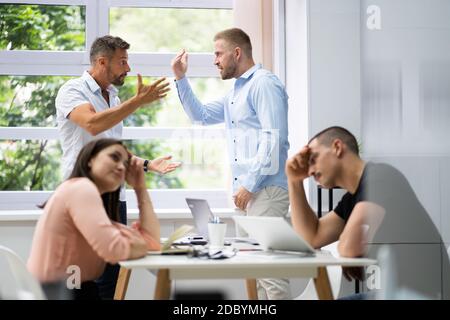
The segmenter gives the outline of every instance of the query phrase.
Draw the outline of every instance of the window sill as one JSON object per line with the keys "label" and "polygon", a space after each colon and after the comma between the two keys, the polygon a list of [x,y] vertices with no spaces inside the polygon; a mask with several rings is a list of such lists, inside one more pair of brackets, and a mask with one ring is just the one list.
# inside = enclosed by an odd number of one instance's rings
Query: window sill
{"label": "window sill", "polygon": [[[13,221],[37,221],[41,215],[42,210],[0,210],[0,222]],[[190,219],[193,217],[188,209],[155,209],[158,219],[162,220],[179,219]],[[215,214],[222,218],[230,218],[238,212],[234,209],[228,208],[213,208],[212,210],[214,214]],[[128,209],[128,220],[134,220],[138,219],[138,209]]]}

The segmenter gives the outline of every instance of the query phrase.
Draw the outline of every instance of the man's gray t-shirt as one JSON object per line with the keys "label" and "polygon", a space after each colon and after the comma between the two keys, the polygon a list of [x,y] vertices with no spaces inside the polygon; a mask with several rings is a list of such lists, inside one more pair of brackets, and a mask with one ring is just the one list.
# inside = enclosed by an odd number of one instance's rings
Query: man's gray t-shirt
{"label": "man's gray t-shirt", "polygon": [[333,211],[347,223],[351,216],[354,208],[358,202],[369,202],[377,204],[385,209],[385,215],[373,238],[368,245],[368,256],[377,259],[379,250],[383,246],[388,245],[392,253],[395,276],[398,288],[407,288],[417,294],[436,299],[446,296],[448,287],[441,278],[450,274],[450,264],[439,231],[431,219],[428,213],[417,197],[413,189],[406,178],[399,170],[388,164],[368,162],[365,167],[357,189],[354,194],[346,193]]}

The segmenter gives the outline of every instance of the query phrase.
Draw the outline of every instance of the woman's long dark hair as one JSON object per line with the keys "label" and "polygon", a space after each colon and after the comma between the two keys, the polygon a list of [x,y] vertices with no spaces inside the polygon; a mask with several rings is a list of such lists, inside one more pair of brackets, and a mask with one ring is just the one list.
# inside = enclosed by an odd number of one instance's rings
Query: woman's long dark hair
{"label": "woman's long dark hair", "polygon": [[[85,177],[93,181],[89,164],[90,160],[103,150],[113,145],[117,144],[123,146],[127,150],[120,140],[108,138],[103,138],[94,140],[85,145],[80,151],[78,155],[73,169],[68,179],[81,177]],[[102,195],[103,204],[109,218],[113,221],[120,221],[119,216],[119,205],[120,187],[116,190]],[[46,203],[44,203],[40,208],[44,208]]]}

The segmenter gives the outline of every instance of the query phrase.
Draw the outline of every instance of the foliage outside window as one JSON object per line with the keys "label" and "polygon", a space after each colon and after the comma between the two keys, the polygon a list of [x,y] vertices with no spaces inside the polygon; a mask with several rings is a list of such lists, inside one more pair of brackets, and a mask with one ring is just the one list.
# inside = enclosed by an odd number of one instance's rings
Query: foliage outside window
{"label": "foliage outside window", "polygon": [[65,6],[43,5],[32,5],[0,4],[0,50],[69,50],[80,51],[84,50],[85,44],[85,21],[86,11],[84,6]]}

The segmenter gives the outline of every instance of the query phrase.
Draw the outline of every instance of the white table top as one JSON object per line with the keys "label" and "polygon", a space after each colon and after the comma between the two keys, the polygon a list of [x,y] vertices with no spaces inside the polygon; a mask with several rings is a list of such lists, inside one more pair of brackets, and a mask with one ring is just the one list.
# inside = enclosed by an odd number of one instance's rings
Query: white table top
{"label": "white table top", "polygon": [[367,266],[376,264],[375,260],[364,258],[347,258],[335,257],[327,252],[319,252],[314,256],[301,256],[294,254],[287,254],[259,251],[247,251],[239,253],[232,258],[215,260],[211,259],[196,258],[192,258],[185,255],[149,255],[139,259],[123,261],[118,263],[125,268],[166,269],[192,269],[215,268],[220,267],[221,269],[258,268],[302,267],[346,266]]}
{"label": "white table top", "polygon": [[180,279],[230,279],[243,278],[247,279],[266,278],[270,277],[277,278],[316,278],[319,273],[319,267],[336,266],[367,266],[376,264],[375,260],[363,258],[338,258],[325,251],[320,251],[314,256],[300,256],[297,254],[287,254],[259,251],[241,251],[235,256],[227,259],[213,260],[215,259],[192,258],[185,255],[149,255],[140,259],[123,261],[119,262],[120,266],[130,269],[141,268],[149,270],[169,270],[168,276],[170,280]]}

